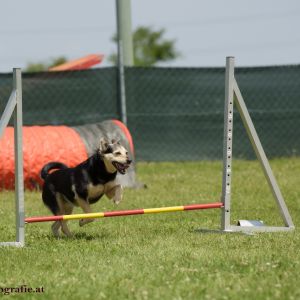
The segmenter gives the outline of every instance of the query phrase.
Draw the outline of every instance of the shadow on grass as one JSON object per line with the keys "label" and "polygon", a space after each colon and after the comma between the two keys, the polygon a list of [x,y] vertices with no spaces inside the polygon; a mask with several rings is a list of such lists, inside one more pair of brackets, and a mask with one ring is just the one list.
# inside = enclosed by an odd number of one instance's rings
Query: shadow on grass
{"label": "shadow on grass", "polygon": [[100,233],[95,233],[91,234],[84,232],[76,232],[78,233],[73,233],[72,237],[68,237],[64,235],[62,235],[59,237],[54,237],[53,235],[49,234],[43,237],[45,237],[49,240],[55,241],[55,240],[59,241],[57,240],[68,242],[73,242],[76,240],[81,240],[90,241],[97,240],[110,239],[110,235],[106,232]]}
{"label": "shadow on grass", "polygon": [[225,231],[218,229],[210,229],[201,228],[193,230],[189,231],[191,232],[196,233],[201,233],[220,234],[227,234],[244,235],[254,235],[254,233],[252,232],[247,232],[229,231]]}
{"label": "shadow on grass", "polygon": [[71,239],[84,240],[88,241],[92,240],[101,239],[106,239],[110,237],[110,235],[106,232],[100,233],[96,233],[90,234],[85,232],[81,232],[79,233],[75,233]]}

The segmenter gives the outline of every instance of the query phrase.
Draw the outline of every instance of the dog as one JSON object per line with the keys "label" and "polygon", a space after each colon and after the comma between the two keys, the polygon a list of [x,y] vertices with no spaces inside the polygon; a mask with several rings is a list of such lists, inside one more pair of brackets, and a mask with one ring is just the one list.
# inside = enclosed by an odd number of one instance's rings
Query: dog
{"label": "dog", "polygon": [[[116,204],[118,204],[122,201],[123,188],[116,180],[117,173],[124,175],[132,162],[129,158],[127,150],[118,141],[114,140],[101,139],[99,147],[91,157],[73,168],[70,168],[59,162],[51,162],[45,165],[41,171],[41,177],[44,181],[42,193],[42,198],[44,203],[54,215],[61,215],[72,214],[74,206],[79,206],[86,213],[91,213],[90,204],[95,204],[104,194]],[[72,235],[67,225],[66,221],[55,221],[51,228],[55,237],[60,237],[59,228],[68,238]],[[81,226],[94,221],[94,219],[81,219],[78,224]],[[48,173],[52,170],[56,170],[50,173]]]}

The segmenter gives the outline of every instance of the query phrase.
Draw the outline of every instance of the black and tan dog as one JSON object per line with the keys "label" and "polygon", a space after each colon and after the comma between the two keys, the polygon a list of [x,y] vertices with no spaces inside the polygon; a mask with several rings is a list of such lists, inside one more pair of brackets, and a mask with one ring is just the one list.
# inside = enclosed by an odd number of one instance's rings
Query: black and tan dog
{"label": "black and tan dog", "polygon": [[[85,213],[91,213],[90,205],[96,202],[105,194],[108,198],[113,200],[117,205],[122,199],[122,186],[116,182],[117,171],[124,175],[131,162],[128,156],[127,150],[118,142],[113,139],[110,143],[105,139],[101,139],[99,149],[89,158],[72,169],[63,164],[58,162],[51,162],[45,165],[41,171],[41,176],[44,181],[42,196],[44,204],[49,208],[54,215],[72,214],[73,206],[80,206]],[[56,221],[52,226],[53,234],[58,237],[60,226],[63,233],[67,236],[71,236],[71,233],[67,225],[66,221]],[[94,220],[95,219],[81,219],[78,224],[82,226]],[[49,174],[49,170],[57,169],[56,170]]]}

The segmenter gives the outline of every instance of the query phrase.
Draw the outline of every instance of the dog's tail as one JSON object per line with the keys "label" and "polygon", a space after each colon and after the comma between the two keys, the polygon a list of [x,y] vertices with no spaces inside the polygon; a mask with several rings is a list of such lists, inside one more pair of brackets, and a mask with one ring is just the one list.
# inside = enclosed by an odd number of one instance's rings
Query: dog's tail
{"label": "dog's tail", "polygon": [[40,174],[42,179],[45,180],[49,174],[49,171],[55,169],[64,169],[68,168],[65,164],[58,162],[51,162],[47,164],[41,169],[41,174]]}

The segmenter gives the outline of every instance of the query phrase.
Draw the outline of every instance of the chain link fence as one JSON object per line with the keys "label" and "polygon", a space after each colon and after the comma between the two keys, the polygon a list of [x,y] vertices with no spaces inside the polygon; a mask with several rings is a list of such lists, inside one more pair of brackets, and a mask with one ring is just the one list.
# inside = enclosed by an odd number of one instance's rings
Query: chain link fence
{"label": "chain link fence", "polygon": [[[133,137],[137,159],[147,161],[167,161],[213,159],[222,159],[223,147],[223,125],[225,68],[140,68],[125,68],[125,78],[128,127]],[[66,125],[73,126],[96,123],[109,119],[119,119],[118,70],[114,67],[79,71],[23,74],[23,97],[24,125]],[[268,157],[300,155],[300,66],[296,66],[287,66],[236,68],[235,72],[237,81]],[[237,112],[234,113],[234,124],[233,151],[235,157],[250,159],[255,157]],[[12,82],[12,74],[0,74],[0,113],[2,114],[11,90]]]}

